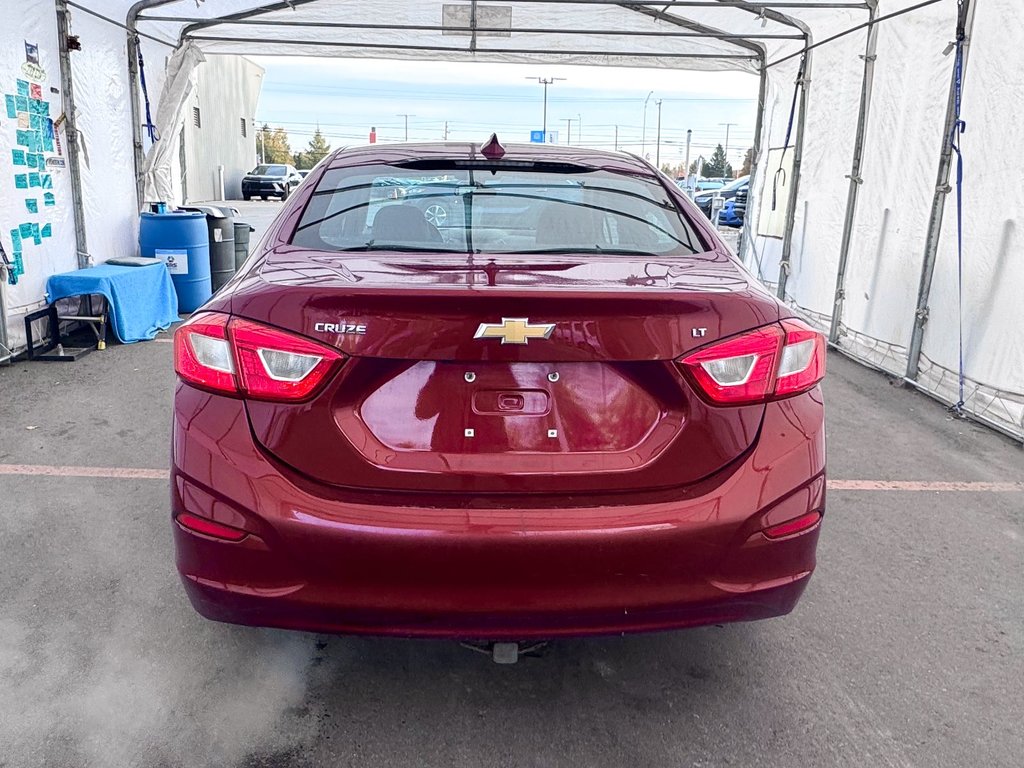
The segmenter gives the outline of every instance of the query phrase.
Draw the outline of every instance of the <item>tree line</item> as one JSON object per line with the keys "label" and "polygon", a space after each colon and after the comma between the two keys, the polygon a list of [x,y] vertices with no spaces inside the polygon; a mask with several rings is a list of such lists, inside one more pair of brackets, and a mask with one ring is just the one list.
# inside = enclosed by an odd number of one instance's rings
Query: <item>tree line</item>
{"label": "tree line", "polygon": [[750,174],[753,158],[753,149],[748,149],[745,154],[744,162],[738,174],[734,172],[733,167],[727,160],[723,146],[719,143],[709,160],[706,160],[698,169],[699,159],[692,161],[688,170],[684,171],[683,164],[675,165],[663,164],[661,170],[668,175],[677,178],[687,175],[696,174],[705,178],[738,178]]}
{"label": "tree line", "polygon": [[256,144],[257,156],[264,162],[270,164],[291,164],[300,170],[311,169],[322,159],[331,152],[331,148],[318,127],[305,150],[293,153],[290,144],[286,131],[280,127],[272,129],[265,123],[260,129],[256,138]]}

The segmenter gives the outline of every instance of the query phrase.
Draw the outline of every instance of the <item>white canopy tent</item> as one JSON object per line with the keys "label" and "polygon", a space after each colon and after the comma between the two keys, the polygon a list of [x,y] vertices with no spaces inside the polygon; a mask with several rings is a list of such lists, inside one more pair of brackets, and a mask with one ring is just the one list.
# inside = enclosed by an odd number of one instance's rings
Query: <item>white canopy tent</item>
{"label": "white canopy tent", "polygon": [[[1024,193],[1016,183],[1000,187],[998,201],[982,186],[1021,162],[1024,130],[1011,114],[1018,94],[1024,91],[1024,27],[1006,23],[1019,13],[1014,0],[767,0],[329,0],[76,0],[56,0],[71,7],[75,33],[92,30],[98,39],[127,41],[114,88],[80,97],[82,115],[131,110],[132,142],[111,149],[112,158],[137,170],[130,183],[139,200],[161,171],[159,143],[147,161],[142,76],[159,137],[164,115],[181,116],[173,101],[186,91],[189,68],[178,54],[172,78],[164,68],[174,50],[191,48],[190,62],[216,54],[300,55],[739,70],[761,75],[754,171],[741,257],[755,273],[829,332],[832,344],[846,353],[897,375],[950,404],[959,400],[961,294],[963,298],[964,409],[1006,433],[1024,439],[1024,309],[1015,296],[1024,292],[1024,270],[1018,261]],[[955,60],[958,27],[965,35],[962,113],[970,128],[960,139],[966,169],[963,188],[963,280],[959,280],[956,205],[949,204]],[[115,186],[123,202],[126,178],[120,174],[83,172],[83,193]],[[89,61],[72,58],[77,83],[111,72],[111,61],[94,53]],[[103,227],[87,210],[79,213],[92,241]]]}

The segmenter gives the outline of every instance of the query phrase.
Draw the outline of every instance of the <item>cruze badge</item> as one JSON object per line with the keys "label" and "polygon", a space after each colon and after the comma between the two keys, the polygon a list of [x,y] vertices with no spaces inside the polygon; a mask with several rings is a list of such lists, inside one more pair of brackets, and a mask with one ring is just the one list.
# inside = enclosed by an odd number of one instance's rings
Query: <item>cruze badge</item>
{"label": "cruze badge", "polygon": [[501,339],[502,344],[516,344],[523,345],[528,344],[530,339],[548,339],[555,328],[555,324],[531,324],[527,318],[503,318],[501,323],[481,323],[473,337],[477,339]]}
{"label": "cruze badge", "polygon": [[345,322],[333,323],[317,322],[314,326],[314,331],[317,332],[341,334],[354,334],[363,335],[367,333],[367,328],[365,324],[354,324]]}

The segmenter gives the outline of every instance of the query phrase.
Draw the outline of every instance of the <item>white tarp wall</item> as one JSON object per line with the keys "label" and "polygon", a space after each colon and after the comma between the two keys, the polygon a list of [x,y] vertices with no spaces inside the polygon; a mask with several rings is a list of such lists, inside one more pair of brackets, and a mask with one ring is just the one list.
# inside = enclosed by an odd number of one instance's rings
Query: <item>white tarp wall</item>
{"label": "white tarp wall", "polygon": [[[5,279],[0,286],[8,319],[9,345],[15,349],[24,345],[23,316],[44,305],[43,294],[48,276],[77,268],[70,178],[68,170],[53,164],[67,158],[67,137],[60,127],[53,134],[50,121],[56,121],[63,112],[55,12],[53,0],[23,0],[16,14],[8,14],[0,28],[0,97],[4,103],[0,110],[0,240],[9,259],[20,261],[24,270],[13,286]],[[42,157],[42,168],[36,167]]]}
{"label": "white tarp wall", "polygon": [[[301,0],[271,4],[262,0],[177,0],[144,11],[138,30],[165,43],[142,39],[152,114],[157,111],[168,56],[183,37],[194,40],[205,54],[245,53],[581,64],[759,71],[758,45],[771,63],[803,48],[802,27],[817,41],[868,20],[866,6],[827,10],[791,0],[777,11],[665,1],[639,8],[613,4],[498,1],[477,4],[478,25],[492,29],[472,35],[466,27],[473,7],[465,0]],[[852,230],[839,344],[844,349],[898,375],[905,373],[938,163],[953,57],[943,53],[955,34],[957,0],[940,1],[881,24],[858,207]],[[966,178],[964,328],[968,407],[1009,432],[1024,436],[1024,337],[1019,296],[1024,294],[1024,269],[1020,263],[1022,187],[998,180],[1020,175],[1024,143],[1016,106],[1024,89],[1024,32],[1017,0],[977,0],[964,98]],[[811,51],[805,138],[786,298],[826,327],[832,314],[864,63],[865,29]],[[82,36],[83,52],[73,54],[83,125],[92,165],[84,171],[90,251],[132,249],[137,230],[131,162],[124,30],[72,10],[76,33]],[[954,402],[958,351],[955,197],[946,206],[924,340],[919,384],[949,402]],[[756,233],[758,198],[770,194],[772,179],[766,163],[784,146],[798,58],[768,68],[762,147],[749,214],[751,232]],[[782,239],[756,236],[745,254],[748,265],[770,283],[778,281]],[[124,23],[130,0],[77,0],[95,11]],[[254,18],[258,23],[193,23],[274,5]],[[916,5],[917,0],[878,0],[879,15]],[[707,29],[748,37],[749,41],[686,36]],[[29,6],[42,12],[49,0],[32,0]],[[795,124],[786,160],[794,160]],[[765,33],[802,39],[756,39]],[[301,22],[304,26],[282,26],[279,21]]]}

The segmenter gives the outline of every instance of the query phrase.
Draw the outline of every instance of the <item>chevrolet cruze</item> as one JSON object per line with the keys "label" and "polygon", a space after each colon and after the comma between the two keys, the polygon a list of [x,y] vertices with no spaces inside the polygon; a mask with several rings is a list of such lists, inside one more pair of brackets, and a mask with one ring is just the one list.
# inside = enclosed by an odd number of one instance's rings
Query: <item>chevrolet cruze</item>
{"label": "chevrolet cruze", "polygon": [[[292,196],[235,278],[177,331],[171,500],[178,569],[191,602],[202,615],[220,621],[318,631],[502,641],[653,630],[776,616],[792,611],[812,574],[825,500],[825,452],[821,380],[826,369],[823,338],[759,285],[727,250],[700,211],[665,177],[641,159],[623,154],[544,145],[503,146],[494,138],[485,144],[379,145],[338,151],[321,163]],[[391,193],[397,181],[416,192],[415,202]],[[433,204],[449,213],[443,220],[425,215]]]}

